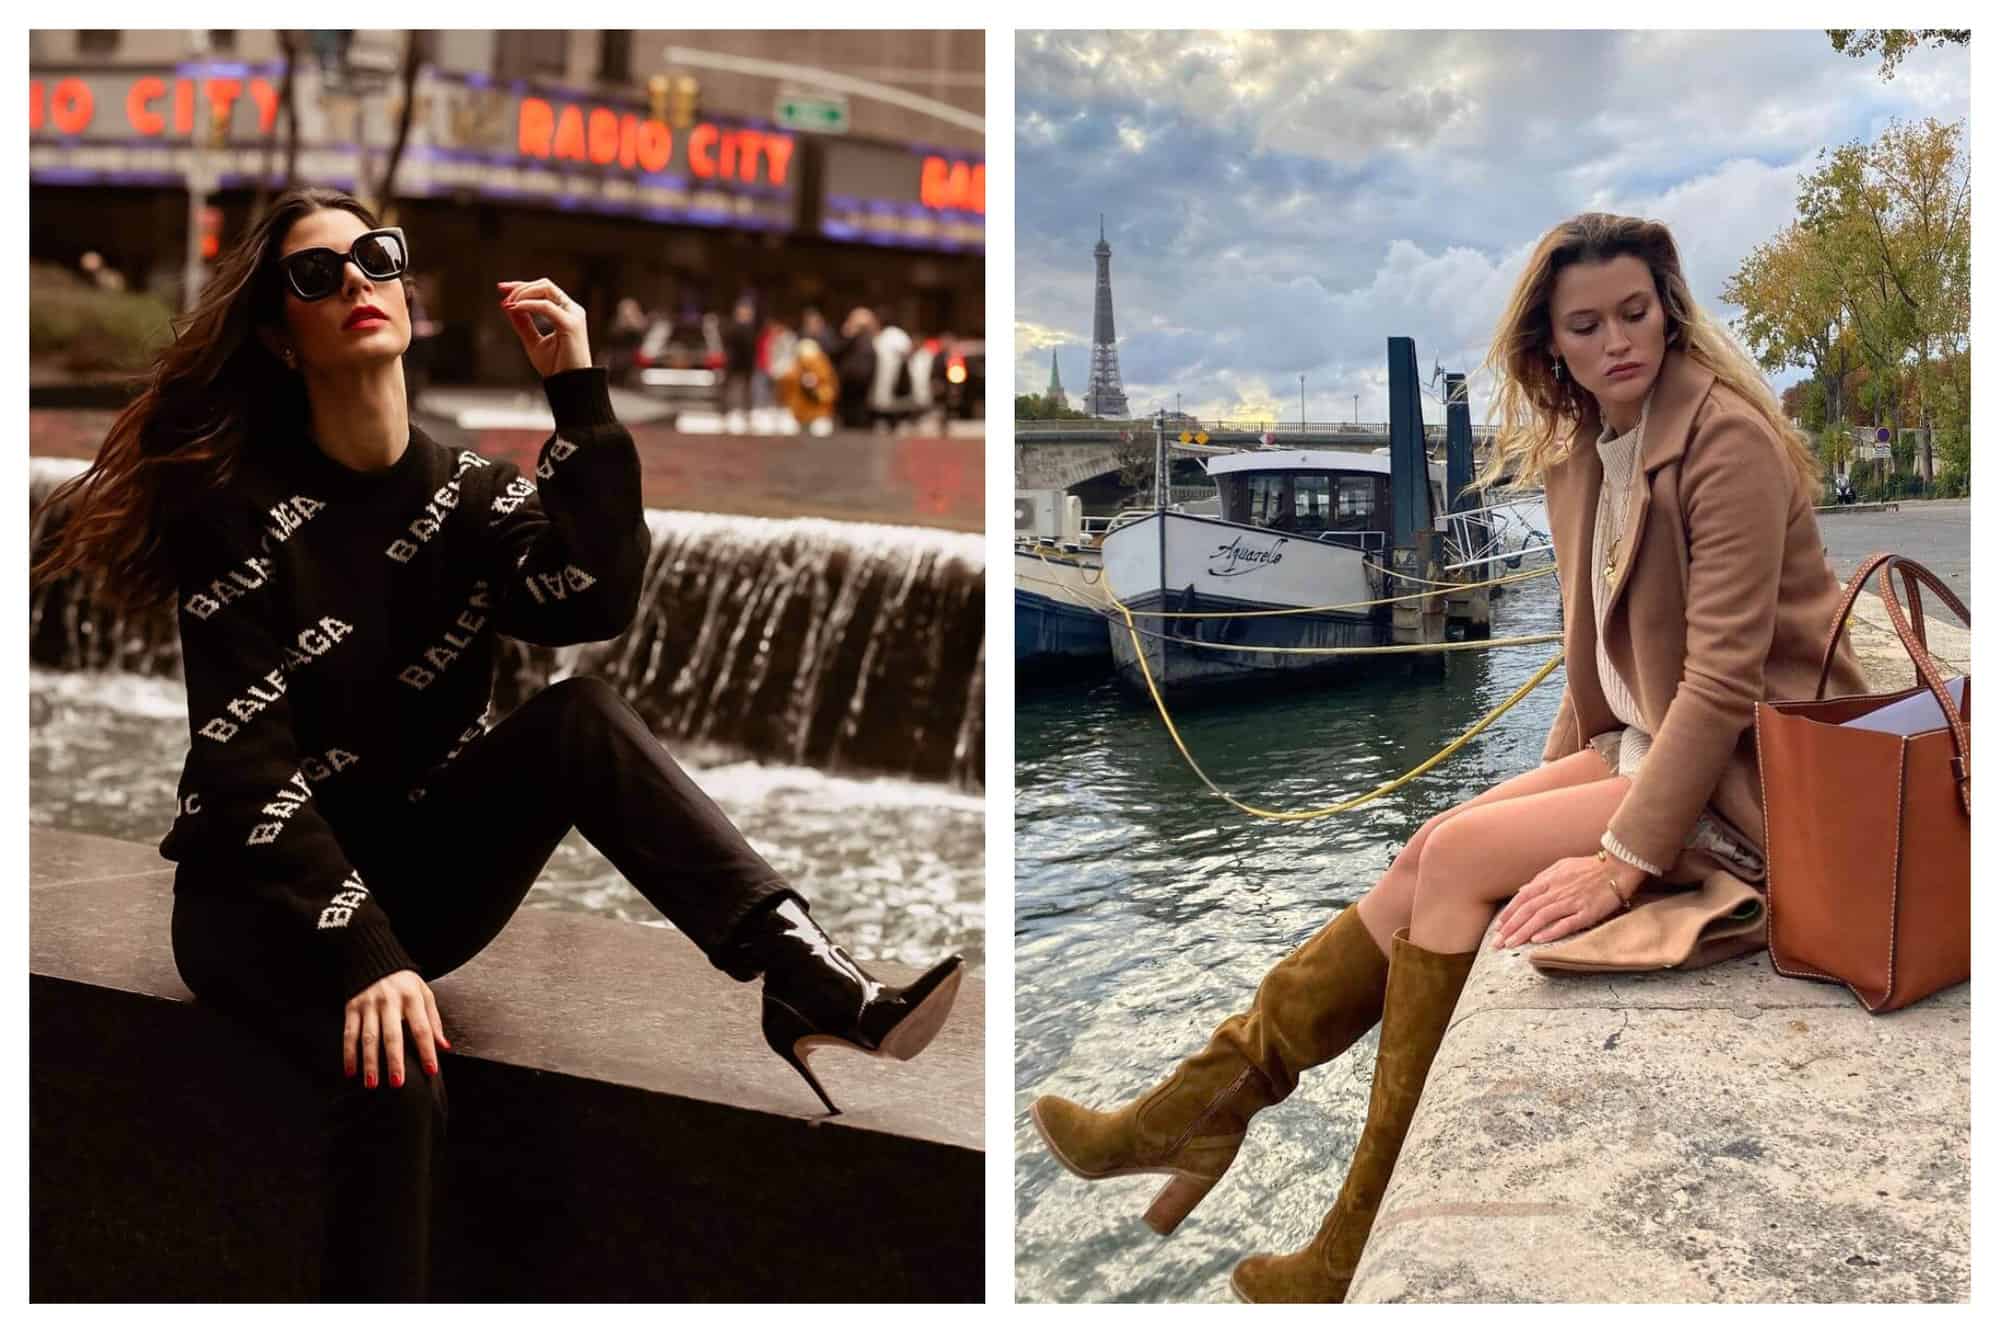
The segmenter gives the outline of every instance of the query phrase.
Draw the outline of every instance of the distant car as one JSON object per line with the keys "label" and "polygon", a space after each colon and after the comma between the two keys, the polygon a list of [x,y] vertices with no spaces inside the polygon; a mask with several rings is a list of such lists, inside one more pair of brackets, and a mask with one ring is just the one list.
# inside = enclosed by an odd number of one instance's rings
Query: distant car
{"label": "distant car", "polygon": [[629,383],[649,395],[689,407],[720,407],[724,357],[717,321],[711,316],[696,325],[660,318],[652,322],[632,354]]}

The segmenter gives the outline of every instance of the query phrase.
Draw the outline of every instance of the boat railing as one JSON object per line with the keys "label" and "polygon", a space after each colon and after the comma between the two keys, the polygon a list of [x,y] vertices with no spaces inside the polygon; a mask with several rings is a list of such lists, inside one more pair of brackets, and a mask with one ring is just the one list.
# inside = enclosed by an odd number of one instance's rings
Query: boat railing
{"label": "boat railing", "polygon": [[1386,548],[1388,534],[1382,531],[1362,530],[1322,531],[1315,540],[1319,542],[1353,549],[1365,553],[1379,553]]}
{"label": "boat railing", "polygon": [[[1109,533],[1129,524],[1154,516],[1158,511],[1151,508],[1143,509],[1127,509],[1100,521],[1105,525],[1098,531],[1100,535]],[[1092,533],[1093,516],[1086,516],[1084,521],[1086,534]]]}
{"label": "boat railing", "polygon": [[1534,525],[1522,511],[1521,502],[1507,502],[1449,514],[1445,540],[1446,570],[1452,571],[1499,563],[1510,569],[1520,569],[1524,556],[1554,551],[1550,535]]}

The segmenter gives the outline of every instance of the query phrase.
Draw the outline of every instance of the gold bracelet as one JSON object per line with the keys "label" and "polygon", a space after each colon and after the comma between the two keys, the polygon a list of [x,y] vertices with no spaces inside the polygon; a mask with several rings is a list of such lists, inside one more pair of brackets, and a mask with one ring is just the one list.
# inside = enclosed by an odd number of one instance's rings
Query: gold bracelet
{"label": "gold bracelet", "polygon": [[[1615,875],[1607,869],[1607,883],[1614,895],[1620,901],[1620,912],[1629,912],[1632,906],[1632,898],[1628,897],[1619,891]],[[1601,863],[1608,865],[1610,858],[1607,851],[1601,848],[1596,853],[1596,859]],[[1636,889],[1633,896],[1636,897]]]}

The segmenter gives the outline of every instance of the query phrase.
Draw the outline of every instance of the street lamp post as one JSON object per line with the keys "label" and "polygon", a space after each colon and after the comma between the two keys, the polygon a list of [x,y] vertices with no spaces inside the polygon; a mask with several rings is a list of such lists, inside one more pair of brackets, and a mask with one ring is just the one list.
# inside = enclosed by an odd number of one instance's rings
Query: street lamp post
{"label": "street lamp post", "polygon": [[1301,431],[1302,439],[1306,431],[1305,386],[1305,376],[1301,373],[1300,378],[1301,406]]}

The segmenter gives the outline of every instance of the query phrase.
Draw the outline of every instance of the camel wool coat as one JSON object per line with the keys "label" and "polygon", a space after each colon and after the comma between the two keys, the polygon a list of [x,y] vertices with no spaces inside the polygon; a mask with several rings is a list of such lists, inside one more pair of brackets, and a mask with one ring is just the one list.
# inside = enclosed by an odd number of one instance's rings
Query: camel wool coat
{"label": "camel wool coat", "polygon": [[[1562,590],[1566,686],[1542,754],[1545,763],[1582,750],[1593,736],[1622,727],[1605,700],[1596,668],[1596,595],[1605,596],[1605,654],[1630,688],[1654,742],[1628,794],[1610,821],[1610,833],[1635,856],[1668,869],[1670,882],[1699,878],[1710,863],[1684,858],[1682,849],[1706,806],[1763,849],[1766,837],[1752,721],[1758,700],[1811,698],[1843,588],[1824,553],[1814,505],[1772,431],[1752,405],[1679,348],[1669,348],[1655,388],[1624,526],[1621,564],[1607,590],[1600,570],[1588,568],[1603,469],[1595,444],[1602,426],[1593,405],[1576,428],[1569,453],[1545,477],[1546,505]],[[1828,698],[1868,692],[1865,679],[1843,626],[1826,688]]]}

